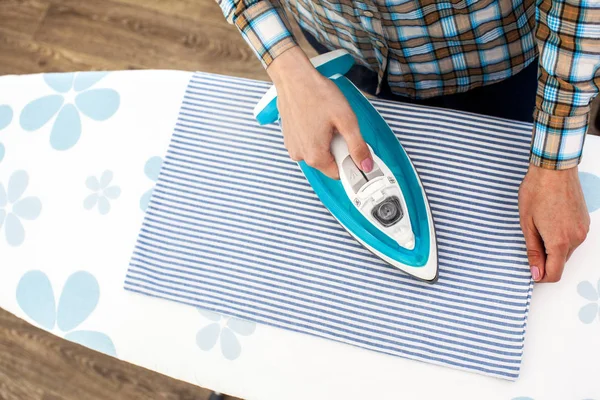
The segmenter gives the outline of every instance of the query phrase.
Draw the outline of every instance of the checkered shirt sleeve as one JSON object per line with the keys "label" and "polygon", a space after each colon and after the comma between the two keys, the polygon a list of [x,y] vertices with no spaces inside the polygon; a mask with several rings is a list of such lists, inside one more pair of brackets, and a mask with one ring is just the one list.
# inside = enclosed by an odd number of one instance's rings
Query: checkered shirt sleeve
{"label": "checkered shirt sleeve", "polygon": [[585,135],[588,127],[590,114],[590,103],[598,93],[600,85],[600,0],[542,0],[538,1],[536,38],[540,55],[539,62],[539,80],[534,118],[534,126],[530,160],[532,164],[549,169],[567,169],[578,165],[581,157]]}
{"label": "checkered shirt sleeve", "polygon": [[266,69],[278,55],[297,45],[291,31],[289,22],[281,5],[277,0],[217,0],[217,1],[229,23],[234,24],[261,61]]}

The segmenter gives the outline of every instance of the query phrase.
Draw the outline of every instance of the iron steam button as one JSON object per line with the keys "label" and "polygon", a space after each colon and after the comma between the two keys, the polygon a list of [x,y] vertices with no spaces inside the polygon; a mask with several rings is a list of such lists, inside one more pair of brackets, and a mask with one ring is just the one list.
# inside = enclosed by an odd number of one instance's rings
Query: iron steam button
{"label": "iron steam button", "polygon": [[364,186],[367,182],[367,181],[362,173],[355,164],[350,155],[342,161],[342,172],[351,186],[354,193],[357,193],[363,185]]}
{"label": "iron steam button", "polygon": [[384,175],[383,173],[377,164],[378,163],[374,163],[373,168],[370,172],[366,173],[365,174],[367,178],[369,181],[373,180],[373,179]]}

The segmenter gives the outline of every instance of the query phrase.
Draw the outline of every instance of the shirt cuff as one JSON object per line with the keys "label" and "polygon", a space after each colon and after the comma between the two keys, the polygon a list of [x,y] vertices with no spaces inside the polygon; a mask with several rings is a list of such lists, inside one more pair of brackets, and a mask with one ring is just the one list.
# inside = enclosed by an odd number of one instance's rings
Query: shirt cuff
{"label": "shirt cuff", "polygon": [[283,11],[276,8],[268,1],[261,1],[249,7],[239,16],[235,19],[235,24],[247,42],[261,61],[266,69],[276,58],[287,50],[297,45]]}
{"label": "shirt cuff", "polygon": [[561,170],[572,168],[578,165],[581,158],[585,136],[588,127],[589,119],[589,113],[581,115],[567,117],[555,116],[536,109],[534,112],[534,123],[530,159],[531,164],[547,169]]}

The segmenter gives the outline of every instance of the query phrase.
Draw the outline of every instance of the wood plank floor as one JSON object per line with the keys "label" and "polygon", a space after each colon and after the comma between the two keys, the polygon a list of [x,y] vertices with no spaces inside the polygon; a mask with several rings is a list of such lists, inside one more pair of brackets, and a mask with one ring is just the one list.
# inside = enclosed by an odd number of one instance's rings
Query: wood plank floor
{"label": "wood plank floor", "polygon": [[[214,0],[0,0],[0,75],[54,71],[139,69],[143,68],[164,69],[199,70],[265,80],[268,76],[252,52],[234,27],[226,22],[219,7]],[[317,54],[303,42],[306,51],[313,55]]]}
{"label": "wood plank floor", "polygon": [[[0,0],[0,75],[84,70],[163,69],[199,70],[265,80],[269,79],[260,64],[234,27],[226,23],[219,8],[213,0]],[[180,382],[150,371],[99,354],[46,333],[0,309],[0,400],[161,399],[208,399],[210,391]],[[301,44],[310,57],[316,53],[301,39]]]}
{"label": "wood plank floor", "polygon": [[[212,392],[127,363],[119,361],[49,334],[23,321],[0,309],[0,400],[97,400],[120,399],[193,400],[208,400]],[[236,400],[231,397],[224,397],[228,400]]]}

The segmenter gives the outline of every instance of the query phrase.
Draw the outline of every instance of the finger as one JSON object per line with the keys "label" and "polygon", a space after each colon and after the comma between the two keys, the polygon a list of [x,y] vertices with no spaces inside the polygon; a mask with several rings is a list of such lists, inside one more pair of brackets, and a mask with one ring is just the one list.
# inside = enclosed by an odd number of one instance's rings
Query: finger
{"label": "finger", "polygon": [[303,160],[302,152],[298,150],[299,146],[294,143],[293,140],[287,140],[287,138],[284,142],[286,148],[291,159],[296,162],[299,162]]}
{"label": "finger", "polygon": [[299,162],[303,160],[300,154],[294,152],[288,151],[290,158],[292,161]]}
{"label": "finger", "polygon": [[569,260],[576,248],[577,247],[571,247],[567,254],[565,261],[565,263]]}
{"label": "finger", "polygon": [[589,215],[585,215],[587,216],[587,220],[584,219],[584,221],[577,225],[576,229],[572,232],[571,237],[571,245],[568,253],[566,259],[568,261],[573,253],[586,239],[589,232]]}
{"label": "finger", "polygon": [[320,168],[320,171],[329,177],[333,179],[339,180],[339,171],[336,163],[332,155],[331,157],[331,161],[326,163],[325,165]]}
{"label": "finger", "polygon": [[363,139],[359,129],[358,123],[354,115],[346,116],[336,121],[335,126],[338,131],[346,141],[350,154],[354,162],[359,168],[365,172],[370,172],[373,168],[373,160],[367,144]]}
{"label": "finger", "polygon": [[575,225],[575,229],[571,232],[570,237],[570,247],[566,259],[567,262],[572,255],[575,250],[585,241],[589,232],[590,226],[589,214],[586,212],[585,216],[581,222]]}
{"label": "finger", "polygon": [[309,156],[307,156],[305,160],[308,165],[319,170],[324,174],[333,179],[339,179],[339,173],[337,165],[333,156],[329,150],[324,150]]}
{"label": "finger", "polygon": [[561,249],[556,252],[551,252],[547,255],[545,276],[543,278],[540,282],[546,283],[553,282],[557,282],[561,279],[565,264],[568,251],[565,249]]}
{"label": "finger", "polygon": [[544,276],[546,265],[546,254],[543,241],[532,221],[523,228],[524,237],[526,242],[527,254],[530,270],[534,281],[539,282]]}
{"label": "finger", "polygon": [[[299,162],[303,160],[301,148],[294,139],[294,136],[290,135],[283,134],[284,140],[284,146],[288,152],[291,159],[296,162]],[[282,123],[281,129],[284,133],[284,126]]]}

